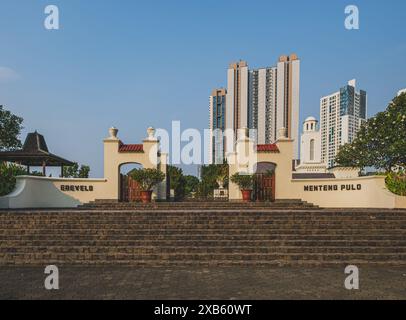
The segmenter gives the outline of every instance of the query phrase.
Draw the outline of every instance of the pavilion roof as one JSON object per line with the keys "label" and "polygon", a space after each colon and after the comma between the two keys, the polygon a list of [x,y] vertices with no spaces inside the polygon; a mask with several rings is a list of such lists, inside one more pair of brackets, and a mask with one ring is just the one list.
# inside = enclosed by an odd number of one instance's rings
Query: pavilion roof
{"label": "pavilion roof", "polygon": [[56,155],[49,152],[45,139],[42,135],[35,131],[34,133],[29,133],[27,136],[22,149],[21,150],[9,151],[0,152],[0,161],[12,162],[22,164],[20,165],[35,166],[41,166],[45,163],[46,166],[59,166],[63,165],[70,166],[74,164],[73,162]]}

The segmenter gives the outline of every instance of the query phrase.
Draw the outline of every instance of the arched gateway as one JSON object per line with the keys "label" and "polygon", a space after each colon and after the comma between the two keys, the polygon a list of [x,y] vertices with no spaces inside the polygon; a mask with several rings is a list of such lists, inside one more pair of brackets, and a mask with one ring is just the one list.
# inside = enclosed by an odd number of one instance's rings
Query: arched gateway
{"label": "arched gateway", "polygon": [[[137,200],[137,184],[129,178],[124,178],[120,172],[120,168],[124,165],[133,163],[138,164],[144,168],[155,168],[165,173],[166,177],[167,169],[167,154],[161,153],[159,149],[159,141],[155,136],[155,130],[151,127],[146,130],[148,135],[142,144],[125,144],[117,138],[118,129],[114,128],[109,129],[110,137],[104,140],[104,177],[115,187],[110,192],[113,200],[133,201]],[[153,199],[158,200],[166,200],[166,179],[154,188]]]}
{"label": "arched gateway", "polygon": [[258,162],[255,170],[253,190],[253,201],[275,201],[275,186],[276,188],[275,180],[275,176],[276,164],[271,162]]}
{"label": "arched gateway", "polygon": [[[159,141],[155,136],[155,131],[152,127],[147,129],[147,138],[144,139],[141,144],[125,144],[117,137],[118,129],[114,128],[109,128],[109,137],[103,140],[104,144],[104,178],[100,179],[91,179],[55,178],[45,177],[23,176],[17,177],[17,184],[15,190],[10,194],[4,197],[0,197],[0,208],[33,208],[38,207],[42,208],[51,207],[75,207],[81,204],[90,202],[98,199],[115,201],[124,200],[122,196],[122,181],[120,173],[120,169],[123,165],[131,163],[136,163],[145,168],[154,168],[163,172],[167,177],[167,154],[159,152]],[[163,182],[157,185],[153,190],[152,198],[155,200],[166,200],[167,196],[166,177]]]}

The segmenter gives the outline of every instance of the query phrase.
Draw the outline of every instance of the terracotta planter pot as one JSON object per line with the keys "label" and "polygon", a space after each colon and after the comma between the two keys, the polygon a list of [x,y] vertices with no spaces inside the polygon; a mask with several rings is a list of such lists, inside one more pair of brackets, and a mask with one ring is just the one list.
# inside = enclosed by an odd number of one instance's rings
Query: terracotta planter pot
{"label": "terracotta planter pot", "polygon": [[250,202],[251,200],[251,198],[252,190],[241,190],[242,194],[243,201],[246,202]]}
{"label": "terracotta planter pot", "polygon": [[150,203],[151,201],[152,195],[152,191],[141,191],[141,199],[142,203]]}

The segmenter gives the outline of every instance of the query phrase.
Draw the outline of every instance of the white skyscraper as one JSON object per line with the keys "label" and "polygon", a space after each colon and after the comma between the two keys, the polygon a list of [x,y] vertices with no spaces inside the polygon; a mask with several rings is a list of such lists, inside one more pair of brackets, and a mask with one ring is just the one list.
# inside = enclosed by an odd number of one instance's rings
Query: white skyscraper
{"label": "white skyscraper", "polygon": [[248,127],[251,128],[257,129],[257,140],[258,144],[268,144],[274,142],[276,139],[276,134],[277,130],[276,123],[277,97],[276,85],[277,79],[277,67],[272,67],[270,68],[263,68],[255,70],[251,70],[249,73],[249,106]]}
{"label": "white skyscraper", "polygon": [[277,66],[253,70],[249,70],[248,65],[244,60],[230,65],[228,71],[228,76],[226,118],[226,128],[234,130],[236,136],[238,129],[246,127],[257,130],[257,134],[256,139],[258,144],[265,144],[274,143],[278,137],[276,136],[279,129],[286,128],[287,136],[295,140],[295,146],[294,155],[297,160],[299,157],[299,105],[300,83],[300,61],[294,53],[289,56],[280,56]]}
{"label": "white skyscraper", "polygon": [[328,96],[322,97],[320,101],[320,120],[321,142],[321,161],[327,164],[328,167],[333,167],[335,164],[335,157],[339,149],[339,147],[347,143],[351,143],[360,127],[361,123],[366,120],[367,106],[367,94],[364,90],[356,91],[356,80],[350,80],[347,85],[338,91]]}

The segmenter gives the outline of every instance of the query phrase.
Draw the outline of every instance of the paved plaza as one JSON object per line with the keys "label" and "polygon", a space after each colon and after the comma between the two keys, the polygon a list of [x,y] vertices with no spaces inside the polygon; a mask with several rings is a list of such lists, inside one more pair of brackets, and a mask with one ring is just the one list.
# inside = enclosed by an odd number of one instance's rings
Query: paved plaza
{"label": "paved plaza", "polygon": [[59,268],[60,278],[60,290],[48,291],[44,288],[45,273],[43,268],[23,267],[0,267],[0,299],[140,299],[152,300],[157,299],[246,299],[252,300],[263,299],[406,299],[406,267],[360,267],[360,291],[349,291],[344,288],[345,271],[340,268],[301,268],[297,267],[279,268],[231,267],[215,268],[144,268],[122,267],[64,267]]}

